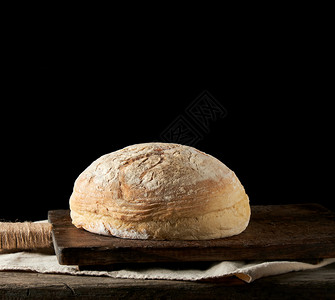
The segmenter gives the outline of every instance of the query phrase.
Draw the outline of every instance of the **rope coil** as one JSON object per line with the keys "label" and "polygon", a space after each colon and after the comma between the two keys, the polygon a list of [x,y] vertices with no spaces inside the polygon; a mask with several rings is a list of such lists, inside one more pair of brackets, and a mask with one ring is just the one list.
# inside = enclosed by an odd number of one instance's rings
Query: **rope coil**
{"label": "rope coil", "polygon": [[5,251],[16,250],[24,250],[47,249],[52,248],[52,236],[51,232],[52,226],[50,223],[44,223],[22,222],[14,223],[4,222],[0,222],[0,253],[3,249]]}

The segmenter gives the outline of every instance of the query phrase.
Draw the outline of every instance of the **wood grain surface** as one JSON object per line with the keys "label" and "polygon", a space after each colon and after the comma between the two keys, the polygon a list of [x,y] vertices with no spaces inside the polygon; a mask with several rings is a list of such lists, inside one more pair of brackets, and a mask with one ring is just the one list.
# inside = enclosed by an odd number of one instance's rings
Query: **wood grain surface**
{"label": "wood grain surface", "polygon": [[335,299],[335,263],[319,269],[288,273],[259,279],[249,284],[235,277],[223,278],[219,281],[211,282],[194,282],[170,280],[115,279],[107,277],[79,276],[22,272],[0,272],[0,299],[137,299],[184,299],[258,299],[300,299]]}
{"label": "wood grain surface", "polygon": [[227,238],[202,241],[168,241],[134,240],[103,236],[87,232],[72,225],[68,210],[49,211],[49,221],[53,226],[53,241],[56,253],[60,264],[69,265],[82,265],[80,266],[138,263],[190,262],[232,260],[257,260],[316,259],[330,257],[335,257],[335,213],[317,204],[293,204],[287,205],[253,206],[250,223],[246,230],[239,235]]}

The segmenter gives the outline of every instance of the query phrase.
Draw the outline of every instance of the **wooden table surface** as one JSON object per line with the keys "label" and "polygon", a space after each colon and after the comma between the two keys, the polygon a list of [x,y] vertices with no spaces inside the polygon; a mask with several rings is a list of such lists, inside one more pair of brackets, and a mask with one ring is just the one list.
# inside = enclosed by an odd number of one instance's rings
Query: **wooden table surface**
{"label": "wooden table surface", "polygon": [[43,274],[27,272],[0,272],[0,299],[120,299],[244,299],[335,299],[335,263],[316,270],[294,272],[260,279],[248,284],[234,277],[224,279],[219,282],[194,282],[159,280],[114,279],[106,277],[76,276],[68,275]]}

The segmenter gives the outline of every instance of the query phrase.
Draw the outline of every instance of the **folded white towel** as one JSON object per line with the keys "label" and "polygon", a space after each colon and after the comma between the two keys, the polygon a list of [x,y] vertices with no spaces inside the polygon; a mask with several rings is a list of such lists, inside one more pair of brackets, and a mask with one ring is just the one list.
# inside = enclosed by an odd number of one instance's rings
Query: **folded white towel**
{"label": "folded white towel", "polygon": [[59,264],[55,255],[48,255],[39,253],[21,252],[5,254],[0,254],[0,271],[7,271],[11,270],[24,271],[32,271],[42,273],[52,273],[77,275],[108,276],[114,278],[151,279],[184,280],[195,281],[199,280],[219,278],[234,275],[248,283],[260,278],[268,276],[281,274],[293,271],[299,271],[319,268],[335,262],[335,258],[331,258],[325,259],[316,264],[293,261],[269,261],[265,262],[257,261],[252,262],[236,261],[226,261],[210,264],[207,269],[181,269],[183,268],[174,269],[151,267],[146,269],[140,268],[127,268],[122,270],[108,271],[101,271],[79,270],[77,266],[64,266]]}

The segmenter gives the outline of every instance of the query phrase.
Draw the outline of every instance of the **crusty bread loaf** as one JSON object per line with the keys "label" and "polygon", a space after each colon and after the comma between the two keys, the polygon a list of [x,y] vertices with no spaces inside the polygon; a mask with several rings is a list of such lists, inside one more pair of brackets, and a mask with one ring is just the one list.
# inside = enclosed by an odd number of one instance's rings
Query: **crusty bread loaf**
{"label": "crusty bread loaf", "polygon": [[83,228],[94,233],[132,239],[186,240],[199,240],[220,238],[239,234],[247,227],[250,216],[249,199],[235,173],[217,159],[194,148],[178,144],[164,143],[145,143],[130,146],[103,156],[96,160],[77,178],[70,200],[71,215],[73,224],[79,228]]}

